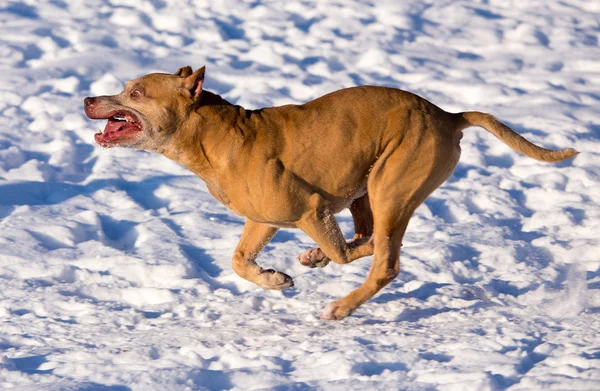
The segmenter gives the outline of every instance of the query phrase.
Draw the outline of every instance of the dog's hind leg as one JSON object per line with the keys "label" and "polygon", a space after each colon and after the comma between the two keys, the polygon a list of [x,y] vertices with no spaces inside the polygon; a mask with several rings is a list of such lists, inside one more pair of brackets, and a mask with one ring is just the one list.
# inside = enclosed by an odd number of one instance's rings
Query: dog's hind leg
{"label": "dog's hind leg", "polygon": [[354,226],[354,235],[353,240],[370,237],[373,233],[373,216],[369,201],[368,192],[361,197],[353,201],[349,208],[350,211],[353,218]]}
{"label": "dog's hind leg", "polygon": [[374,259],[368,275],[363,284],[347,296],[329,304],[322,312],[322,319],[343,319],[394,279],[398,275],[400,267],[400,251],[402,240],[410,219],[417,207],[439,186],[448,178],[456,164],[458,151],[434,139],[428,144],[417,144],[409,155],[404,149],[397,149],[382,158],[379,164],[374,167],[369,177],[368,190],[374,218]]}
{"label": "dog's hind leg", "polygon": [[400,266],[400,249],[402,245],[402,240],[410,219],[417,206],[424,200],[428,193],[423,192],[422,179],[415,181],[413,186],[389,186],[390,180],[384,176],[380,177],[372,180],[377,191],[371,192],[371,201],[375,218],[373,239],[374,245],[374,258],[368,276],[362,285],[345,297],[331,303],[322,311],[321,318],[329,320],[340,320],[350,315],[353,311],[387,285],[399,274]]}
{"label": "dog's hind leg", "polygon": [[241,277],[256,284],[261,287],[266,289],[281,290],[293,286],[293,281],[291,277],[283,273],[270,269],[265,270],[257,264],[255,260],[258,254],[273,237],[279,228],[246,220],[246,223],[239,243],[234,252],[232,265],[235,272]]}
{"label": "dog's hind leg", "polygon": [[399,220],[394,219],[390,221],[380,222],[376,220],[373,238],[375,248],[373,261],[368,275],[364,283],[358,288],[345,297],[329,304],[323,311],[321,315],[321,319],[334,320],[339,320],[344,318],[351,314],[354,310],[389,283],[398,275],[400,266],[399,259],[402,239],[412,213],[412,211],[403,212]]}

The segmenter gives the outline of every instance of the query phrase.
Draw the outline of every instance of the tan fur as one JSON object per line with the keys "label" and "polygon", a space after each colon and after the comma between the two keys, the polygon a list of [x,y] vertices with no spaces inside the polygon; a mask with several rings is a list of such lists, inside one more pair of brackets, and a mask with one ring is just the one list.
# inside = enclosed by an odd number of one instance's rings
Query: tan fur
{"label": "tan fur", "polygon": [[[577,153],[572,149],[553,151],[535,146],[489,115],[476,112],[452,114],[411,93],[391,88],[365,86],[340,90],[304,104],[249,110],[233,105],[216,95],[202,90],[204,67],[195,72],[184,66],[173,75],[151,74],[130,82],[120,95],[86,99],[86,113],[92,118],[99,118],[114,110],[130,110],[141,119],[143,130],[134,142],[128,139],[116,145],[155,151],[182,164],[202,178],[213,196],[247,221],[233,258],[233,268],[238,275],[266,289],[283,289],[293,285],[291,278],[280,272],[262,269],[256,262],[257,255],[280,227],[301,228],[320,246],[299,255],[299,261],[308,267],[326,266],[329,261],[344,264],[374,254],[371,270],[363,285],[345,297],[329,305],[321,316],[326,319],[343,319],[399,274],[400,246],[409,220],[416,208],[451,175],[459,159],[461,131],[468,126],[482,126],[514,149],[538,160],[559,161],[572,157]],[[348,207],[355,221],[355,236],[350,242],[346,242],[333,215]],[[144,98],[132,98],[130,92],[135,88],[144,90]]]}

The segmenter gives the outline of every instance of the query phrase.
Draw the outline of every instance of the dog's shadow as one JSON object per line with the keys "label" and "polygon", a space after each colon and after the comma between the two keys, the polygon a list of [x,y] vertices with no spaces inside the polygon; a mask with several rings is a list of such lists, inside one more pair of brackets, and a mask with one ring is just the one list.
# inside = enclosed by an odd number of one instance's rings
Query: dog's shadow
{"label": "dog's shadow", "polygon": [[[408,305],[404,308],[402,312],[392,320],[382,320],[372,316],[364,317],[362,323],[367,324],[379,324],[393,322],[409,322],[413,323],[445,313],[450,312],[463,311],[466,309],[475,310],[498,304],[492,302],[488,299],[484,290],[478,287],[445,283],[427,282],[415,290],[408,292],[402,291],[399,289],[394,292],[383,293],[371,300],[375,304],[386,304],[390,302],[403,302]],[[450,298],[445,306],[433,307],[422,306],[424,303],[434,296],[446,296]],[[466,306],[462,305],[457,307],[452,306],[452,299],[459,299],[462,301],[469,301],[473,304]],[[356,316],[360,318],[360,311],[357,311]]]}

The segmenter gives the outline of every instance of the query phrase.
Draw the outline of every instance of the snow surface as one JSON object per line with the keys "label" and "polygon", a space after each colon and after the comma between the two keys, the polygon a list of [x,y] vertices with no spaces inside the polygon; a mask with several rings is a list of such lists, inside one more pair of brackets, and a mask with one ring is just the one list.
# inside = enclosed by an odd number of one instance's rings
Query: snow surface
{"label": "snow surface", "polygon": [[[378,1],[346,0],[319,1],[81,0],[2,0],[0,10],[0,388],[23,390],[281,390],[599,390],[600,384],[600,4],[598,0]],[[573,160],[551,166],[518,155],[482,129],[465,131],[462,159],[454,175],[417,210],[404,240],[401,276],[342,323],[318,320],[320,308],[358,286],[365,278],[371,259],[314,270],[303,268],[294,258],[314,243],[299,231],[281,230],[259,259],[261,264],[293,275],[297,287],[283,292],[265,291],[235,276],[229,261],[244,222],[215,201],[197,177],[162,156],[121,149],[103,150],[92,143],[98,124],[85,119],[81,105],[84,96],[117,93],[125,81],[153,71],[173,72],[182,65],[207,66],[206,88],[249,108],[306,101],[337,89],[360,84],[386,85],[416,92],[449,111],[481,110],[493,113],[537,144],[552,148],[573,147],[583,152]],[[338,216],[346,235],[353,235],[350,214]]]}

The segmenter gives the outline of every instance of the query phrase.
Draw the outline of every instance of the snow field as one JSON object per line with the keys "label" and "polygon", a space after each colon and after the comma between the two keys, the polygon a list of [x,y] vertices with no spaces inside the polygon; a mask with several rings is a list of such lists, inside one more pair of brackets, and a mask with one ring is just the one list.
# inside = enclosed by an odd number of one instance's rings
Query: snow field
{"label": "snow field", "polygon": [[[600,388],[600,317],[600,113],[599,5],[593,1],[377,1],[253,1],[133,0],[9,1],[0,4],[0,367],[0,389],[33,390],[347,390],[595,390]],[[348,319],[338,323],[319,321],[319,310],[363,282],[371,260],[309,271],[294,259],[314,243],[300,231],[282,230],[267,247],[258,262],[293,276],[296,288],[281,292],[264,291],[236,277],[229,263],[244,222],[215,201],[198,178],[165,158],[147,153],[117,149],[103,150],[92,144],[97,124],[86,119],[81,106],[84,96],[119,93],[125,81],[153,71],[172,72],[184,65],[196,67],[207,64],[206,88],[249,108],[303,102],[340,88],[363,84],[385,85],[413,91],[449,111],[481,110],[493,113],[533,142],[551,148],[573,147],[582,153],[573,160],[553,165],[540,163],[517,154],[482,129],[465,130],[460,164],[453,176],[416,211],[404,240],[400,277]],[[338,217],[346,235],[352,236],[352,222],[347,211]]]}

